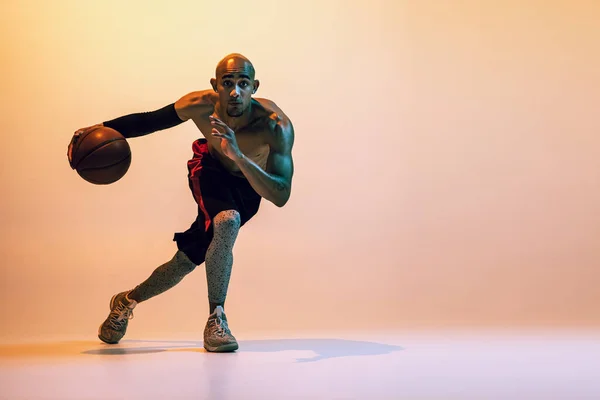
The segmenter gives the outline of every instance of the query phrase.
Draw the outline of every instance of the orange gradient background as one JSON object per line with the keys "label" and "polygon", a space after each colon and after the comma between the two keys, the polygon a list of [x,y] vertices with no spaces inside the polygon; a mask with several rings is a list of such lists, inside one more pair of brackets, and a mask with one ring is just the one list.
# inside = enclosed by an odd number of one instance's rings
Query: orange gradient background
{"label": "orange gradient background", "polygon": [[[256,96],[273,99],[291,118],[296,128],[295,175],[291,201],[281,210],[265,201],[258,216],[242,229],[235,248],[235,263],[226,307],[233,332],[499,327],[590,327],[600,325],[600,94],[600,4],[596,1],[418,1],[376,0],[279,2],[275,1],[85,2],[3,1],[0,11],[2,50],[0,145],[2,167],[0,340],[66,335],[95,336],[113,293],[134,287],[174,254],[173,232],[187,229],[197,211],[187,185],[186,164],[198,132],[192,122],[129,141],[134,156],[125,178],[109,186],[91,186],[70,169],[65,152],[75,129],[130,113],[159,109],[191,91],[208,88],[217,61],[229,52],[241,52],[253,61],[262,84]],[[138,306],[128,334],[142,337],[188,332],[201,334],[209,310],[203,265],[174,289]]]}

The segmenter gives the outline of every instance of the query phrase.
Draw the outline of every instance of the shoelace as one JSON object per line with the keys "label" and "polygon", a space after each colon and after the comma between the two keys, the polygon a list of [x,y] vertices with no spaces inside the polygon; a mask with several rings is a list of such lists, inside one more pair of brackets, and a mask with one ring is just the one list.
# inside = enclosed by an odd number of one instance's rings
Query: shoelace
{"label": "shoelace", "polygon": [[133,310],[126,306],[122,303],[119,303],[111,315],[110,321],[110,325],[113,329],[118,330],[122,329],[125,322],[133,318]]}
{"label": "shoelace", "polygon": [[213,320],[214,326],[215,324],[216,329],[215,333],[220,336],[223,337],[227,334],[229,330],[228,328],[227,321],[224,320],[220,317],[215,317]]}

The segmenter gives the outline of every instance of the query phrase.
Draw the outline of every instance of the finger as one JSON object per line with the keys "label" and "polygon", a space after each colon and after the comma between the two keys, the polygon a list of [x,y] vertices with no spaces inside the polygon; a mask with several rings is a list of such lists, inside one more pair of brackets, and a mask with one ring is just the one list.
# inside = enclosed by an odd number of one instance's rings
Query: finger
{"label": "finger", "polygon": [[218,118],[211,116],[209,116],[211,123],[214,124],[223,125],[221,126],[227,127],[227,126],[223,121]]}
{"label": "finger", "polygon": [[230,140],[234,139],[234,138],[231,132],[227,130],[226,130],[223,132],[215,128],[213,128],[213,132],[217,134],[217,135],[221,135],[221,136]]}
{"label": "finger", "polygon": [[211,124],[214,126],[219,126],[224,128],[228,128],[228,127],[224,122],[217,120],[211,120]]}
{"label": "finger", "polygon": [[80,136],[85,133],[92,129],[91,127],[86,127],[88,128],[82,128],[75,131],[74,136]]}
{"label": "finger", "polygon": [[77,136],[79,136],[95,130],[101,127],[101,124],[96,124],[91,126],[90,126],[78,129],[79,130],[76,130],[74,134]]}
{"label": "finger", "polygon": [[214,137],[218,137],[220,138],[227,139],[226,135],[225,134],[220,132],[215,129],[213,129],[212,132],[211,132]]}

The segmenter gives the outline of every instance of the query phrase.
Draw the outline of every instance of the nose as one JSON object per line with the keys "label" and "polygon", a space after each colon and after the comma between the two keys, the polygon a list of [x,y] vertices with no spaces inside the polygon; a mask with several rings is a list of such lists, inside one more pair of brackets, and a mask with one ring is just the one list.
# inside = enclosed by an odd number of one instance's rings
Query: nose
{"label": "nose", "polygon": [[240,90],[238,85],[236,85],[232,90],[230,94],[231,97],[235,98],[239,97],[240,94],[239,91]]}

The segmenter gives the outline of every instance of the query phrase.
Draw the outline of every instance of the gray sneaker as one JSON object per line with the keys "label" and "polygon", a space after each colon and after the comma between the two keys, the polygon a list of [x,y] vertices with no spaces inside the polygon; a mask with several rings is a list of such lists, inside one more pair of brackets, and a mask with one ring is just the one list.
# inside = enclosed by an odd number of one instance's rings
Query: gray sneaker
{"label": "gray sneaker", "polygon": [[116,294],[112,297],[110,303],[110,307],[111,311],[108,317],[99,328],[98,333],[99,339],[108,344],[115,344],[119,342],[125,334],[127,329],[129,319],[133,319],[133,310],[137,304],[137,302],[128,298],[129,291]]}
{"label": "gray sneaker", "polygon": [[217,306],[214,312],[209,317],[204,332],[204,348],[210,352],[231,352],[237,350],[239,346],[236,340],[232,334],[228,326],[227,319],[222,306]]}

